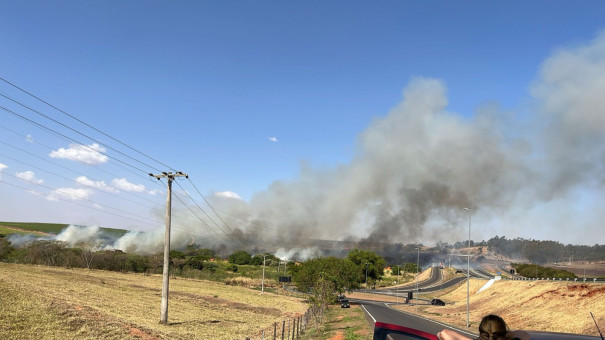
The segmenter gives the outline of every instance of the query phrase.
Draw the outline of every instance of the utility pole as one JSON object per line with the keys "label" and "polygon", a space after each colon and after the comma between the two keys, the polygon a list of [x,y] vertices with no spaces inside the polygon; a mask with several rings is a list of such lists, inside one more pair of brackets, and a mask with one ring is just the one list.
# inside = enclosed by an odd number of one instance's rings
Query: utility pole
{"label": "utility pole", "polygon": [[168,314],[169,277],[170,251],[170,240],[171,218],[171,200],[172,182],[175,177],[183,177],[188,178],[188,175],[181,172],[177,172],[174,174],[171,172],[162,172],[162,174],[155,175],[150,173],[149,175],[159,180],[164,177],[168,179],[167,188],[166,211],[166,221],[165,240],[164,251],[163,274],[162,286],[161,309],[161,315],[160,324],[167,324]]}
{"label": "utility pole", "polygon": [[262,281],[262,285],[261,294],[265,293],[264,292],[264,287],[265,271],[265,266],[266,258],[266,254],[264,254],[263,257],[263,264]]}

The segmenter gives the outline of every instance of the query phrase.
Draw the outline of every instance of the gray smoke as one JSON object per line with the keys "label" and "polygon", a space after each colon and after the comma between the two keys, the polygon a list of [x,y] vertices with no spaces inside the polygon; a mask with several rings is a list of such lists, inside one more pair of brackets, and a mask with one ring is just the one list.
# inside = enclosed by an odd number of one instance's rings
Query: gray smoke
{"label": "gray smoke", "polygon": [[[558,202],[575,203],[578,195],[601,196],[605,176],[605,33],[585,46],[559,50],[545,61],[530,91],[535,100],[531,107],[515,112],[505,111],[494,105],[483,106],[470,118],[447,111],[448,102],[444,82],[435,79],[415,78],[404,88],[402,101],[384,118],[377,119],[359,136],[357,152],[351,163],[326,171],[303,167],[299,178],[291,181],[276,181],[266,191],[255,194],[250,203],[250,213],[258,223],[273,231],[270,236],[278,242],[318,238],[337,239],[356,238],[368,242],[398,242],[402,243],[448,241],[464,239],[467,217],[463,208],[470,207],[483,226],[487,237],[514,231],[516,227],[503,225],[508,221],[519,224],[518,229],[526,227],[550,229],[551,233],[543,235],[552,239],[568,240],[579,228],[598,231],[599,214],[585,218],[581,225],[569,225],[567,219],[551,220],[535,226],[522,224],[523,214],[532,212],[530,224],[536,223],[542,215],[563,216],[572,213],[558,210]],[[583,242],[604,241],[601,235],[599,240],[590,239]],[[497,219],[505,222],[491,222]]]}
{"label": "gray smoke", "polygon": [[[601,209],[585,212],[582,218],[568,218],[574,208],[576,214],[581,206],[571,206],[584,199],[597,206],[603,203],[602,191],[605,180],[605,33],[593,41],[583,46],[558,50],[544,62],[530,92],[534,99],[530,106],[514,111],[503,110],[497,105],[483,105],[473,115],[448,112],[447,88],[442,80],[419,77],[412,79],[403,91],[402,100],[384,117],[378,118],[358,136],[356,153],[350,162],[331,169],[315,169],[303,164],[297,179],[275,181],[264,191],[256,193],[248,203],[236,198],[214,197],[219,211],[229,211],[222,216],[227,227],[206,228],[196,219],[175,213],[173,245],[182,247],[193,242],[200,245],[224,249],[269,248],[300,249],[313,248],[316,239],[353,240],[370,244],[374,242],[426,243],[465,240],[468,213],[462,208],[472,208],[474,221],[480,226],[475,229],[473,240],[498,235],[533,237],[529,230],[540,231],[546,239],[587,242],[604,242],[600,229]],[[127,235],[113,245],[126,251],[145,252],[162,249],[163,235],[162,229],[156,233]],[[593,233],[590,241],[579,238],[586,233]]]}

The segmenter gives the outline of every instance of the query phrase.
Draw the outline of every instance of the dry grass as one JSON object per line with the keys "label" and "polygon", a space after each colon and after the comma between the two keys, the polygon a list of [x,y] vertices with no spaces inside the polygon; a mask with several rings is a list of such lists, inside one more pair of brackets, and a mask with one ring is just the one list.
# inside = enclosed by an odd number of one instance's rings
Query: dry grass
{"label": "dry grass", "polygon": [[302,313],[306,310],[306,305],[300,299],[266,292],[262,296],[258,291],[236,286],[230,286],[214,282],[171,278],[169,302],[168,325],[159,324],[161,293],[161,276],[109,272],[21,265],[0,263],[0,339],[38,339],[61,338],[84,339],[237,339],[252,335],[274,323]]}
{"label": "dry grass", "polygon": [[[545,281],[496,281],[492,287],[478,293],[478,291],[487,281],[471,279],[470,288],[470,315],[471,329],[475,330],[482,317],[488,314],[496,314],[502,316],[512,329],[520,329],[574,333],[590,335],[598,335],[596,328],[589,312],[593,312],[599,325],[605,325],[605,285],[594,283],[576,283]],[[449,304],[445,306],[424,306],[418,310],[431,318],[463,328],[466,322],[466,284],[462,284],[455,289],[443,294],[440,298]],[[401,305],[398,307],[411,313],[416,310],[412,307]]]}
{"label": "dry grass", "polygon": [[345,339],[352,340],[363,340],[372,339],[373,335],[373,328],[369,326],[368,321],[366,320],[364,311],[356,304],[352,304],[350,308],[342,308],[338,305],[330,305],[326,312],[324,324],[319,328],[311,328],[302,336],[301,340],[341,340]]}

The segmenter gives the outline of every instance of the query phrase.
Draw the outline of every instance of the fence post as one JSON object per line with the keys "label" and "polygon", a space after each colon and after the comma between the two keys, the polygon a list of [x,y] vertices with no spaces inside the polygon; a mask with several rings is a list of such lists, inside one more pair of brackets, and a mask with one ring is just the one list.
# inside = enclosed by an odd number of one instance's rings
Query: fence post
{"label": "fence post", "polygon": [[282,323],[282,327],[281,340],[285,339],[284,338],[285,325],[285,321],[284,319]]}
{"label": "fence post", "polygon": [[302,317],[303,316],[299,316],[298,318],[297,333],[297,337],[296,337],[298,340],[300,333],[300,325]]}
{"label": "fence post", "polygon": [[296,319],[292,319],[293,323],[292,332],[292,340],[296,339],[295,338],[296,321]]}
{"label": "fence post", "polygon": [[276,331],[277,323],[278,322],[274,323],[274,327],[273,340],[276,340],[276,335],[277,335]]}

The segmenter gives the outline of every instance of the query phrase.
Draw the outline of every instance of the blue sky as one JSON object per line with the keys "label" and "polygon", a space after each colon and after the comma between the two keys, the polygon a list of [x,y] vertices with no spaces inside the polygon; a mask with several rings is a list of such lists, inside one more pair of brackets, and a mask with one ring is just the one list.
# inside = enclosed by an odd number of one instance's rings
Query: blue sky
{"label": "blue sky", "polygon": [[[6,1],[0,14],[2,77],[136,149],[179,171],[187,172],[200,193],[211,196],[218,192],[232,192],[254,206],[254,197],[263,197],[275,183],[289,183],[288,192],[304,186],[304,169],[312,169],[312,184],[322,183],[343,168],[352,169],[356,159],[368,154],[363,137],[402,102],[402,92],[415,78],[437,79],[448,101],[443,110],[457,125],[478,124],[478,112],[490,106],[505,123],[497,129],[508,139],[516,135],[526,135],[536,158],[546,143],[535,143],[529,125],[541,120],[532,114],[545,101],[530,90],[545,77],[539,75],[545,62],[562,50],[574,51],[594,44],[605,27],[605,3],[594,1],[559,1],[459,2],[383,1],[376,3],[353,1],[190,1],[168,2],[140,1]],[[164,198],[158,186],[136,170],[124,169],[111,160],[92,166],[49,156],[52,150],[66,149],[72,144],[2,111],[0,124],[50,147],[51,151],[3,129],[0,141],[22,147],[18,150],[1,144],[3,171],[1,220],[58,222],[149,230],[164,223],[159,212]],[[544,193],[490,203],[477,218],[487,227],[477,238],[510,233],[510,237],[551,238],[550,221],[539,228],[526,227],[552,216],[553,204],[575,203],[579,214],[584,207],[598,205],[594,198],[603,192],[584,179],[571,185],[559,196],[545,198]],[[125,221],[114,215],[63,202],[49,202],[43,195],[54,189],[79,186],[55,175],[60,173],[72,180],[83,175],[107,183],[122,178],[134,186],[145,185],[145,192],[122,190],[120,194],[146,194],[136,209],[108,198],[107,205],[136,210],[138,216]],[[3,82],[0,92],[39,110],[100,141],[137,158],[143,157],[45,106]],[[400,230],[403,244],[409,240],[431,243],[445,222],[465,218],[453,212],[444,219],[435,208],[428,219],[418,223],[434,232],[410,233]],[[377,224],[375,216],[345,219],[344,235],[366,237],[369,233],[362,223]],[[250,220],[269,215],[270,209],[242,208]],[[31,170],[46,187],[12,177]],[[446,228],[452,232],[449,242],[464,238],[459,225]],[[595,228],[599,216],[588,217],[577,227]],[[183,187],[198,201],[204,202],[190,183],[183,181]],[[8,157],[42,167],[55,173],[46,174]],[[519,200],[532,201],[524,206],[533,214],[525,219]],[[46,125],[43,119],[20,107],[19,111]],[[595,238],[574,237],[574,242],[593,243]],[[101,195],[92,194],[89,204],[102,203]],[[498,218],[502,210],[514,211],[514,217]],[[18,109],[5,98],[0,98],[3,107]],[[80,174],[65,174],[62,165],[77,170]],[[364,202],[383,202],[378,197],[368,197]],[[22,188],[34,189],[43,196],[33,195]],[[23,150],[52,161],[47,163]],[[471,197],[471,205],[484,206]]]}

